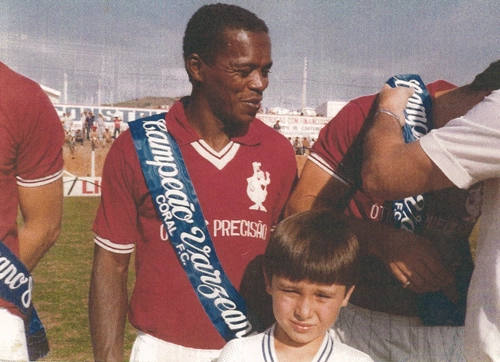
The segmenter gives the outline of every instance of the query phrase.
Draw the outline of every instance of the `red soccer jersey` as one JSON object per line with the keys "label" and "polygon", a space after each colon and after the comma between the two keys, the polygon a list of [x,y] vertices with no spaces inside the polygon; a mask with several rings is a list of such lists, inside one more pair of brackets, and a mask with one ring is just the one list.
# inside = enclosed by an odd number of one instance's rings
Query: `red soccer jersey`
{"label": "red soccer jersey", "polygon": [[[359,188],[361,184],[362,148],[362,137],[358,137],[364,129],[365,120],[375,99],[375,95],[358,98],[350,102],[322,129],[319,136],[312,149],[309,159],[331,175],[352,189],[353,195],[340,206],[347,215],[360,219],[394,224],[394,213],[392,209],[392,202],[372,197],[366,194]],[[474,226],[480,215],[482,200],[482,184],[478,184],[467,190],[461,190],[455,187],[428,193],[426,195],[425,219],[422,228],[418,233],[429,238],[440,251],[443,257],[449,265],[466,265],[463,272],[457,273],[457,282],[460,298],[460,303],[465,303],[466,294],[470,276],[467,264],[471,259],[468,238]],[[437,81],[426,86],[433,99],[436,92],[453,89],[453,85],[444,81]],[[357,292],[361,292],[363,286],[368,285],[372,289],[375,282],[367,272],[359,282],[351,300],[355,300]],[[385,268],[380,262],[376,267]],[[465,262],[458,262],[459,258]]]}
{"label": "red soccer jersey", "polygon": [[[354,189],[361,185],[362,148],[362,136],[358,138],[376,95],[369,95],[350,101],[321,131],[318,139],[313,146],[309,159],[315,163],[332,176]],[[428,212],[430,229],[436,227],[442,229],[446,228],[448,233],[454,232],[458,236],[471,231],[477,218],[469,217],[464,208],[469,192],[456,190],[448,195],[446,191],[440,191],[436,193],[430,193]],[[359,219],[392,222],[391,205],[382,200],[368,196],[361,190],[357,190],[347,205],[346,213]],[[445,91],[456,87],[445,81],[437,81],[427,85],[427,89],[433,99],[436,92]],[[445,202],[460,206],[460,213],[457,208],[452,212],[442,210]],[[433,225],[432,215],[435,210],[441,226]],[[453,219],[453,225],[446,224],[445,219]]]}
{"label": "red soccer jersey", "polygon": [[[62,176],[63,161],[62,152],[62,145],[64,141],[64,132],[59,118],[53,106],[47,96],[37,83],[11,70],[4,64],[0,62],[0,207],[0,238],[17,256],[19,252],[17,225],[16,221],[18,210],[18,186],[29,187],[35,187],[45,185],[54,181]],[[0,300],[0,307],[7,304]]]}
{"label": "red soccer jersey", "polygon": [[[215,152],[199,137],[186,120],[182,103],[178,101],[166,116],[167,128],[179,145],[202,208],[219,259],[227,275],[235,287],[239,287],[246,265],[258,255],[264,252],[271,229],[278,221],[297,174],[297,168],[293,150],[287,139],[257,119],[252,122],[246,135],[233,139],[221,152]],[[131,299],[129,315],[131,322],[136,328],[163,340],[193,348],[218,349],[224,345],[224,341],[212,325],[196,296],[167,238],[167,234],[155,210],[144,179],[130,133],[126,131],[114,144],[105,163],[102,186],[102,199],[94,226],[96,244],[108,250],[119,253],[129,253],[136,249],[136,282]]]}

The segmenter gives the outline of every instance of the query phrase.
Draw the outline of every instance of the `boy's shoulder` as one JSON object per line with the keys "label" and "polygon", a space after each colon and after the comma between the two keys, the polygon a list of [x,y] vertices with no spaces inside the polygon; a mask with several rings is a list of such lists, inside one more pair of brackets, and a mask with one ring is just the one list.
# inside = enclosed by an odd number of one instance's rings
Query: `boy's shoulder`
{"label": "boy's shoulder", "polygon": [[[218,362],[262,362],[270,360],[278,360],[274,348],[274,330],[275,324],[263,333],[240,339],[235,339],[227,343],[221,352]],[[327,335],[314,361],[354,362],[373,362],[372,358],[362,352],[339,341],[327,333]]]}
{"label": "boy's shoulder", "polygon": [[267,345],[273,345],[270,343],[273,339],[272,327],[264,332],[248,337],[238,339],[234,339],[227,343],[222,350],[217,362],[262,362],[266,361],[263,355],[263,341],[268,340]]}
{"label": "boy's shoulder", "polygon": [[358,361],[361,362],[373,362],[372,358],[363,352],[347,345],[341,342],[337,339],[335,339],[334,344],[334,350],[329,361],[348,362]]}

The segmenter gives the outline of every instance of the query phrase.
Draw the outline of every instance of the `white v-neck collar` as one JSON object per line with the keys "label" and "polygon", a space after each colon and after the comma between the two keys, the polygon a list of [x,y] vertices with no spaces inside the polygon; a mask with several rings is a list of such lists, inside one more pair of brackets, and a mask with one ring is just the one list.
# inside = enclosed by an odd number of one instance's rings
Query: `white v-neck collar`
{"label": "white v-neck collar", "polygon": [[194,148],[200,155],[211,163],[217,168],[221,170],[234,158],[240,146],[239,144],[232,141],[229,142],[223,149],[218,152],[214,150],[202,139],[196,141],[191,143]]}

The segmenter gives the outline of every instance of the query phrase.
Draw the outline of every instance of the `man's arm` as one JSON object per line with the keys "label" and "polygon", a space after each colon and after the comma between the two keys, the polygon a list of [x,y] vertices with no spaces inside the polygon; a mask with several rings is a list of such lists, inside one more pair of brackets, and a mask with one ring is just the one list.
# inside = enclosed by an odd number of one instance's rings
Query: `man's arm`
{"label": "man's arm", "polygon": [[314,208],[323,208],[334,209],[338,200],[349,191],[348,186],[343,184],[339,181],[332,177],[313,162],[307,159],[301,174],[299,181],[291,195],[285,207],[285,217]]}
{"label": "man's arm", "polygon": [[419,194],[430,191],[453,186],[453,184],[425,153],[417,141],[407,144],[404,141],[401,130],[404,123],[404,110],[413,90],[409,88],[401,87],[392,88],[384,84],[377,101],[377,111],[382,110],[390,111],[400,119],[383,112],[375,112],[376,116],[365,138],[363,167],[362,171],[363,189],[367,192],[378,197],[391,200]]}
{"label": "man's arm", "polygon": [[[351,219],[351,228],[355,231],[360,244],[362,253],[374,255],[381,259],[387,267],[402,284],[411,281],[409,289],[415,292],[421,293],[439,290],[451,285],[454,276],[444,268],[439,255],[428,239],[381,223]],[[313,162],[308,159],[300,176],[299,182],[286,205],[285,216],[315,208],[326,208],[335,210],[339,200],[349,192],[349,187],[327,173]],[[453,300],[454,294],[454,289],[446,292]]]}
{"label": "man's arm", "polygon": [[90,283],[89,302],[89,314],[90,328],[94,357],[95,361],[123,361],[124,353],[123,349],[124,337],[124,330],[126,319],[128,304],[127,282],[128,270],[130,259],[130,254],[119,254],[110,252],[95,244],[92,274]]}
{"label": "man's arm", "polygon": [[34,269],[45,253],[55,242],[60,233],[63,211],[63,182],[61,177],[59,179],[46,185],[35,187],[28,187],[18,186],[19,203],[24,223],[19,230],[19,237],[20,259],[30,271]]}

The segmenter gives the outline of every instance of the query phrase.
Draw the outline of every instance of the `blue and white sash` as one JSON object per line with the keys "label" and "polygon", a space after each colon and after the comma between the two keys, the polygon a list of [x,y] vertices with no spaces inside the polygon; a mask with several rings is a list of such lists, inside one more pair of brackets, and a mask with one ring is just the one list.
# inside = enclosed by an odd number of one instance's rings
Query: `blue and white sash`
{"label": "blue and white sash", "polygon": [[213,324],[220,334],[226,341],[247,336],[255,332],[255,321],[249,322],[245,301],[234,287],[223,270],[217,256],[195,191],[186,168],[178,145],[166,130],[165,113],[133,121],[129,125],[144,176],[157,211],[169,235],[169,239],[200,301]]}
{"label": "blue and white sash", "polygon": [[[432,111],[432,102],[431,97],[420,77],[415,74],[409,74],[395,76],[385,82],[392,87],[402,86],[414,89],[414,94],[409,100],[405,112],[405,124],[403,128],[403,135],[406,143],[413,142],[426,134],[433,128]],[[425,211],[426,201],[424,195],[417,195],[393,202],[393,207],[395,227],[412,232],[421,228],[425,220]]]}
{"label": "blue and white sash", "polygon": [[[413,74],[407,74],[392,77],[386,83],[392,87],[402,86],[409,87],[414,89],[414,94],[410,97],[405,110],[405,124],[403,128],[403,136],[406,143],[413,142],[426,134],[432,130],[434,126],[432,115],[432,99],[419,75]],[[463,325],[463,316],[458,310],[455,304],[448,299],[442,291],[419,294],[419,314],[425,325]],[[394,223],[396,227],[402,229],[412,232],[423,229],[426,217],[426,208],[427,204],[426,195],[422,194],[393,201]]]}
{"label": "blue and white sash", "polygon": [[33,288],[33,281],[29,271],[25,266],[9,248],[0,240],[0,297],[16,306],[22,314],[28,316],[29,325],[26,329],[28,351],[30,360],[33,361],[46,356],[49,351],[48,341],[45,334],[45,330],[32,303],[31,297]]}

